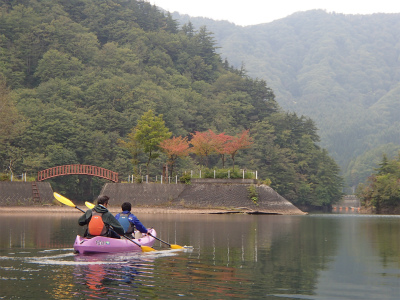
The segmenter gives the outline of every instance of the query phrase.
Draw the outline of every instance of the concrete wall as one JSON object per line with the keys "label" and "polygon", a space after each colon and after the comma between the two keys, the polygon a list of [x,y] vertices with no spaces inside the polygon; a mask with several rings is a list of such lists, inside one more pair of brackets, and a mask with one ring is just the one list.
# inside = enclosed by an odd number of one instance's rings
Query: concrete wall
{"label": "concrete wall", "polygon": [[[303,214],[303,212],[281,196],[268,186],[264,185],[254,185],[252,181],[238,179],[233,180],[195,180],[189,185],[185,184],[127,183],[109,183],[105,184],[101,192],[102,195],[108,195],[111,201],[110,205],[115,206],[119,206],[124,202],[131,202],[133,206],[148,207],[202,208],[231,209],[236,209],[269,213],[274,214]],[[41,199],[40,203],[33,202],[32,187],[32,183],[28,182],[0,182],[0,205],[24,205],[47,204],[52,203],[54,198],[52,189],[49,183],[41,182],[36,183],[40,193]],[[251,186],[255,187],[258,197],[256,204],[250,198],[248,188]]]}
{"label": "concrete wall", "polygon": [[120,205],[124,202],[131,202],[133,206],[167,206],[174,198],[175,200],[187,185],[181,184],[176,184],[134,183],[106,183],[101,191],[101,195],[106,195],[110,197],[110,205]]}
{"label": "concrete wall", "polygon": [[191,184],[164,184],[108,183],[103,187],[101,194],[111,197],[112,205],[119,205],[126,201],[131,202],[133,206],[143,206],[141,207],[157,206],[191,208],[206,208],[237,209],[258,211],[275,214],[303,214],[303,212],[281,196],[268,186],[264,185],[256,186],[258,197],[257,204],[250,199],[248,188],[252,184],[234,181],[230,185],[225,181],[222,183],[217,181],[211,182],[196,181]]}
{"label": "concrete wall", "polygon": [[16,205],[23,205],[46,204],[51,204],[54,198],[53,195],[53,191],[49,182],[36,182],[37,187],[39,191],[41,199],[39,203],[38,201],[33,201],[32,184],[31,182],[18,182],[0,181],[0,204],[3,205],[15,206]]}
{"label": "concrete wall", "polygon": [[202,178],[194,178],[190,180],[192,184],[248,184],[246,185],[252,184],[256,184],[258,180],[254,179],[222,179]]}

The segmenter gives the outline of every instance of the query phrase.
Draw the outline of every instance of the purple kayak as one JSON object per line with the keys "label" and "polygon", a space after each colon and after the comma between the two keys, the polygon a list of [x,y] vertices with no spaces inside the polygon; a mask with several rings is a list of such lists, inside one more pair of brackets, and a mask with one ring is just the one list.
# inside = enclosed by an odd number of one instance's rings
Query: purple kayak
{"label": "purple kayak", "polygon": [[[110,238],[101,236],[97,236],[92,238],[85,238],[78,235],[76,238],[74,245],[74,250],[81,254],[92,253],[113,253],[122,252],[141,251],[142,249],[137,245],[133,242],[123,237],[120,239]],[[152,247],[155,241],[155,238],[147,234],[143,234],[142,238],[132,239],[134,241],[142,246]],[[150,229],[150,233],[154,236],[156,236],[156,232],[154,229]]]}

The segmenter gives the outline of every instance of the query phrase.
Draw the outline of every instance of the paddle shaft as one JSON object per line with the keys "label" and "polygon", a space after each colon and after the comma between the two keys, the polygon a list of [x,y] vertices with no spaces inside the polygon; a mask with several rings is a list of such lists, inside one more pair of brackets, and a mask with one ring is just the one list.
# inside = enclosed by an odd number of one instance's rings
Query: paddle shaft
{"label": "paddle shaft", "polygon": [[185,248],[179,245],[171,244],[170,244],[164,241],[148,232],[148,236],[149,235],[163,243],[167,244],[170,248],[175,249],[181,249]]}
{"label": "paddle shaft", "polygon": [[[124,237],[138,246],[143,250],[143,246],[138,243],[132,239],[130,238],[126,235],[120,235]],[[119,234],[115,232],[111,226],[110,227],[110,231],[111,229],[114,233],[119,235]],[[149,249],[152,249],[150,246]]]}
{"label": "paddle shaft", "polygon": [[79,210],[84,213],[86,212],[82,209],[76,206],[74,207]]}
{"label": "paddle shaft", "polygon": [[159,241],[164,243],[171,247],[171,243],[170,245],[168,242],[166,242],[155,236],[150,233],[148,233],[148,234]]}

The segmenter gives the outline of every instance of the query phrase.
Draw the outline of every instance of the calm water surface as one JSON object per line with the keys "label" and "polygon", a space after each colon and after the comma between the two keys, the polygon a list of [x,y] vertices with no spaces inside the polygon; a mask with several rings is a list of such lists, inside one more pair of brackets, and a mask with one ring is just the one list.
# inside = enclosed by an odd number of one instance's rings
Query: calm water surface
{"label": "calm water surface", "polygon": [[400,299],[400,217],[393,216],[331,215],[285,216],[247,215],[137,215],[145,225],[156,229],[159,237],[173,244],[189,245],[194,247],[183,251],[170,250],[157,241],[154,247],[157,252],[82,256],[73,254],[72,247],[76,235],[84,232],[77,224],[78,212],[67,214],[51,213],[28,217],[17,214],[2,214],[0,220],[0,299],[207,299]]}

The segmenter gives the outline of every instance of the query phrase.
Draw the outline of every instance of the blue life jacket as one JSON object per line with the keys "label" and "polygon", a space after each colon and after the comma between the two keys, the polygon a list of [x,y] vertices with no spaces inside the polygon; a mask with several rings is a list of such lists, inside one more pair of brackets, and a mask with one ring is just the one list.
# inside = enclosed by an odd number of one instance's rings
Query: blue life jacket
{"label": "blue life jacket", "polygon": [[134,228],[132,223],[129,220],[129,214],[120,213],[119,218],[118,220],[120,224],[121,224],[124,229],[125,233],[129,234],[133,232]]}

